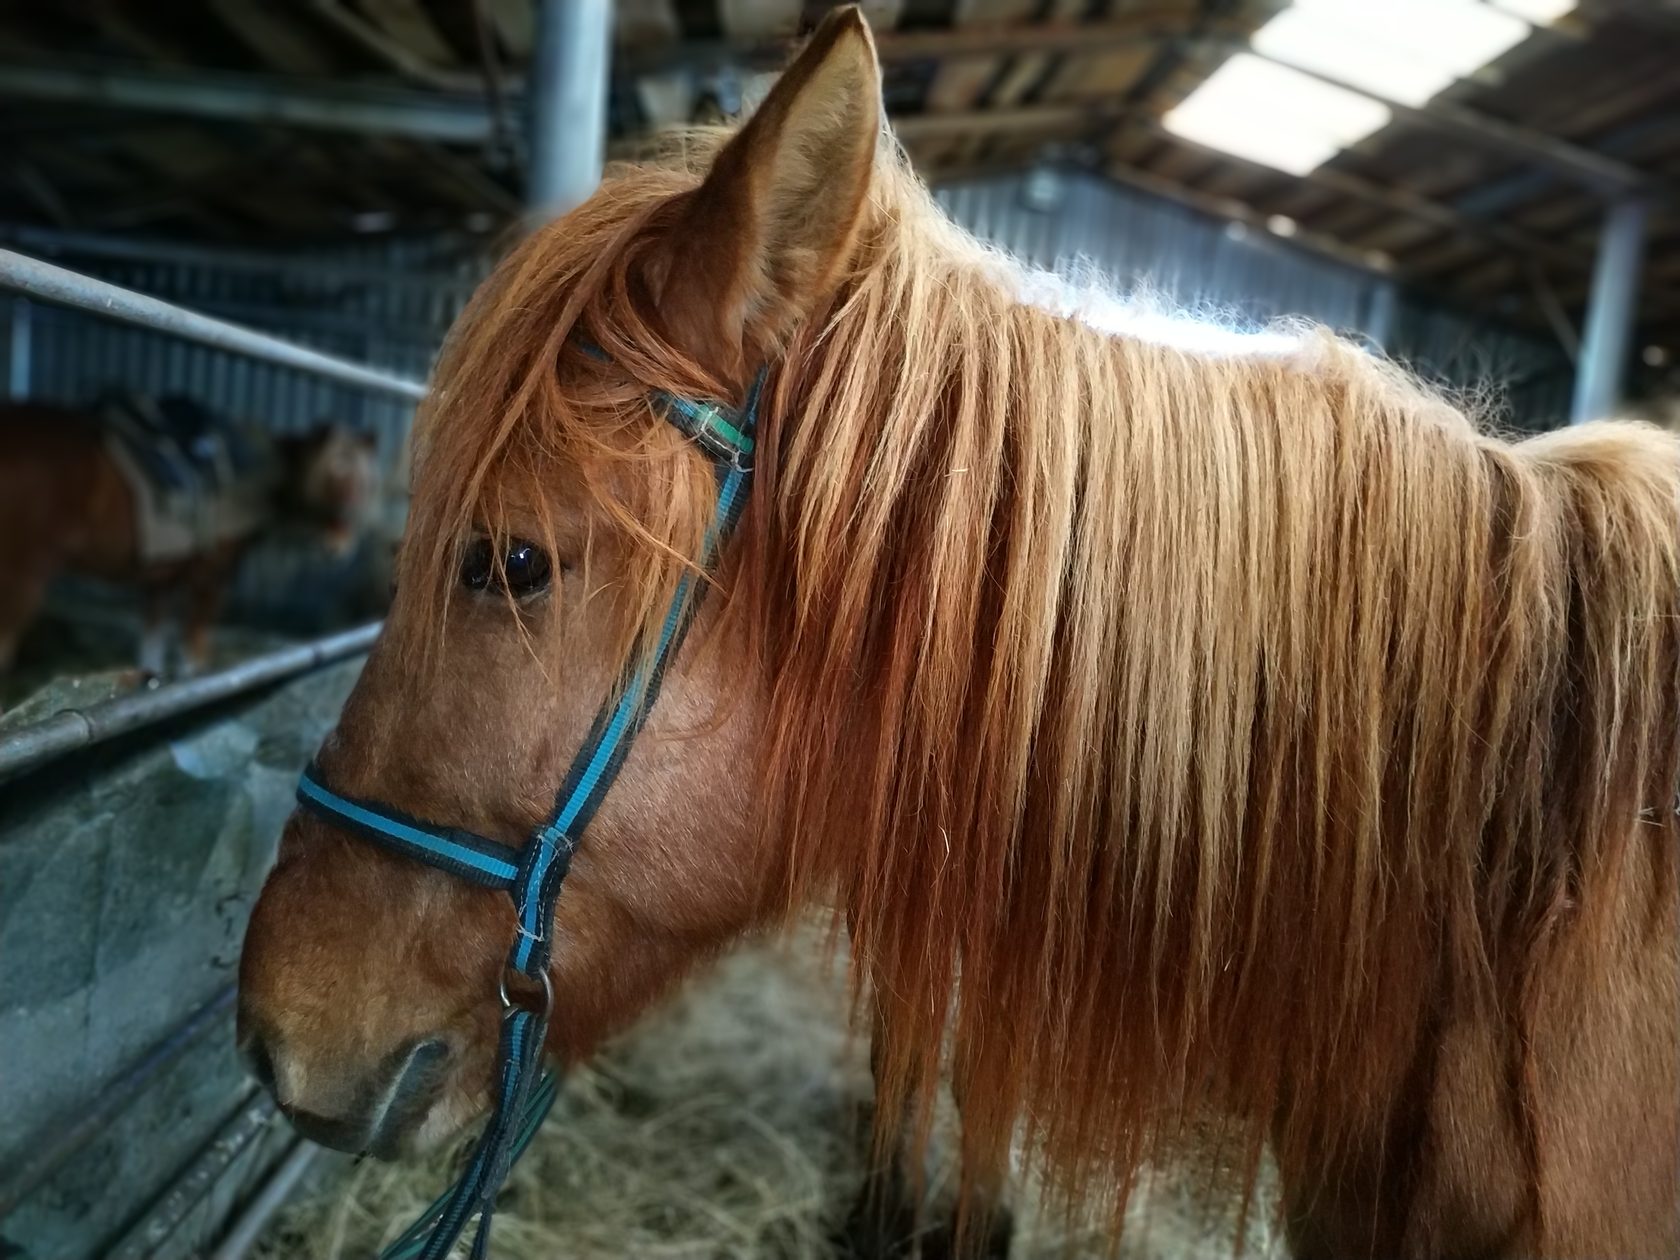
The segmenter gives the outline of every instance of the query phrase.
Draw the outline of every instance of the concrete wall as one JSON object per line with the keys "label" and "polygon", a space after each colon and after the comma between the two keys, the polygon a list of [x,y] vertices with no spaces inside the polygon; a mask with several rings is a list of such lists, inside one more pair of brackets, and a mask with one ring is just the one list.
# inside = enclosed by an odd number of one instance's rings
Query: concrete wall
{"label": "concrete wall", "polygon": [[[100,1090],[234,979],[243,928],[291,803],[297,774],[333,721],[361,665],[352,661],[57,762],[0,789],[0,1187],[14,1185],[20,1168]],[[233,1052],[231,1013],[227,1012],[87,1147],[0,1224],[0,1239],[36,1260],[190,1255],[217,1233],[227,1212],[262,1173],[285,1140],[281,1128],[267,1125]],[[129,1237],[196,1155],[215,1144],[249,1136],[255,1125],[262,1129],[220,1175],[177,1195],[155,1237]]]}

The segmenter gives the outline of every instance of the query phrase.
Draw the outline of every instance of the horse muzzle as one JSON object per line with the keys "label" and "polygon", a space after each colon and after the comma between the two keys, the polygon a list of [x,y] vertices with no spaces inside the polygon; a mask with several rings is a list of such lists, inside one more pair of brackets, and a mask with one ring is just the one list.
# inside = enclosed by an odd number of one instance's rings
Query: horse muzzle
{"label": "horse muzzle", "polygon": [[319,1144],[349,1153],[393,1160],[417,1150],[421,1128],[439,1100],[453,1068],[456,1054],[452,1039],[442,1036],[412,1038],[365,1072],[306,1067],[287,1054],[283,1040],[265,1036],[248,1025],[238,1047],[252,1071],[299,1134]]}

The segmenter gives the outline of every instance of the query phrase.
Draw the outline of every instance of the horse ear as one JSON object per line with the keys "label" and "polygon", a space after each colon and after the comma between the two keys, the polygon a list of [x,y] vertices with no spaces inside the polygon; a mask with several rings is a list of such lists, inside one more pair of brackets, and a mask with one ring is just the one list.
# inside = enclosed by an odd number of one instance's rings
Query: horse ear
{"label": "horse ear", "polygon": [[720,151],[704,183],[689,197],[662,256],[655,259],[650,280],[664,328],[675,344],[727,378],[739,379],[783,343],[792,329],[819,306],[849,256],[861,220],[880,135],[881,83],[874,45],[867,25],[855,5],[830,13],[742,130]]}

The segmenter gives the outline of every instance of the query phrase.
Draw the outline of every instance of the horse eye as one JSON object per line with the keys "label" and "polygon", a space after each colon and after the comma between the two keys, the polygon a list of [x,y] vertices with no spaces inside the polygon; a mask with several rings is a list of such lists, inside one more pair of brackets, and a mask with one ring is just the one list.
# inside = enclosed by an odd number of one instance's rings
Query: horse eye
{"label": "horse eye", "polygon": [[494,555],[491,542],[486,538],[476,538],[469,544],[463,557],[460,578],[462,585],[472,590],[481,591],[489,586],[495,575]]}
{"label": "horse eye", "polygon": [[546,588],[549,583],[551,568],[549,557],[541,548],[525,540],[513,539],[508,542],[498,570],[495,551],[490,538],[476,538],[469,544],[463,557],[460,580],[470,590],[483,591],[495,584],[504,586],[507,593],[517,598],[532,594]]}
{"label": "horse eye", "polygon": [[548,584],[551,566],[547,554],[534,544],[521,540],[513,540],[504,559],[505,580],[507,589],[511,595],[518,597],[530,594],[545,588]]}

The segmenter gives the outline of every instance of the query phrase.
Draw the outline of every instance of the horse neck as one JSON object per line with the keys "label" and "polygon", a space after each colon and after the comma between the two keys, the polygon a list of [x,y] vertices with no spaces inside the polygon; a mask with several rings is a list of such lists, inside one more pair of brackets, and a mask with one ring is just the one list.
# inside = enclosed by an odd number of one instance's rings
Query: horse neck
{"label": "horse neck", "polygon": [[[943,307],[957,327],[836,328],[802,398],[808,431],[775,434],[769,602],[782,598],[769,656],[778,679],[765,766],[799,886],[839,884],[862,956],[891,1007],[887,1076],[906,1089],[928,1089],[927,1061],[952,1026],[966,1045],[964,1072],[1009,1111],[1045,1081],[1081,1079],[1080,1108],[1130,1122],[1195,1088],[1189,1064],[1212,1063],[1226,1093],[1257,1114],[1282,1095],[1345,1094],[1413,1043],[1432,984],[1451,973],[1464,993],[1506,991],[1554,906],[1609,878],[1641,804],[1667,803],[1675,771],[1676,444],[1638,429],[1602,429],[1517,448],[1480,437],[1461,412],[1321,334],[1284,356],[1218,357],[1092,332],[1027,308]],[[1092,1132],[1087,1116],[1068,1115],[1067,1133]]]}

